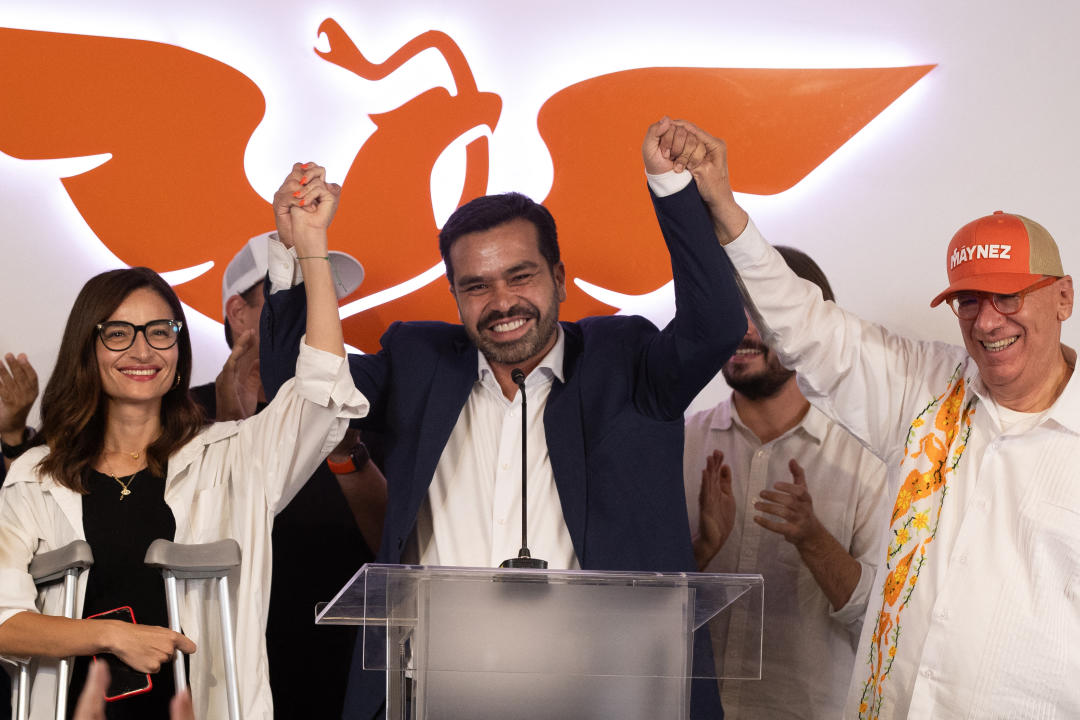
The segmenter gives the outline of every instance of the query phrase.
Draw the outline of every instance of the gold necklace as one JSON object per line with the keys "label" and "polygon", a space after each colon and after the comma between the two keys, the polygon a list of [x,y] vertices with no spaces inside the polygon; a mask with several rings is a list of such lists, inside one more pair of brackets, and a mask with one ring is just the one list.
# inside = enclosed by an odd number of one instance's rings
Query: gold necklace
{"label": "gold necklace", "polygon": [[122,480],[112,471],[112,467],[106,457],[106,463],[108,467],[108,471],[107,474],[111,477],[121,486],[120,501],[121,501],[127,496],[131,494],[130,486],[135,478],[141,470],[141,469],[126,478],[127,482],[126,483]]}
{"label": "gold necklace", "polygon": [[107,453],[121,454],[125,454],[131,457],[132,460],[139,460],[142,454],[142,450],[135,451],[113,450],[108,450]]}

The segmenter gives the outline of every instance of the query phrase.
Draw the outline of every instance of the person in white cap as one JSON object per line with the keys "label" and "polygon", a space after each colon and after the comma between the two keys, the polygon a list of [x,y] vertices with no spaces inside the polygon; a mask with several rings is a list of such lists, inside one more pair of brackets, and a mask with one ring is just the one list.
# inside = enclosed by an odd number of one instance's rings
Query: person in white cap
{"label": "person in white cap", "polygon": [[930,304],[946,302],[957,316],[965,347],[906,339],[823,301],[817,287],[795,276],[733,198],[723,142],[685,122],[669,140],[672,154],[685,158],[710,209],[716,232],[738,272],[755,324],[786,366],[795,369],[804,395],[886,461],[895,502],[889,517],[888,544],[869,610],[844,716],[852,718],[1080,717],[1080,652],[1080,469],[1080,386],[1074,375],[1076,351],[1060,343],[1061,325],[1073,312],[1073,283],[1062,267],[1056,243],[1043,226],[1021,215],[999,212],[972,221],[954,234],[946,255],[949,284]]}
{"label": "person in white cap", "polygon": [[[228,264],[222,276],[222,316],[226,342],[232,351],[215,383],[192,388],[192,392],[212,417],[220,421],[244,418],[254,414],[257,404],[267,402],[259,376],[258,359],[259,321],[264,301],[263,285],[267,274],[269,241],[277,239],[277,233],[272,231],[250,238]],[[328,251],[337,295],[340,300],[357,289],[363,281],[364,269],[356,259],[344,252]]]}

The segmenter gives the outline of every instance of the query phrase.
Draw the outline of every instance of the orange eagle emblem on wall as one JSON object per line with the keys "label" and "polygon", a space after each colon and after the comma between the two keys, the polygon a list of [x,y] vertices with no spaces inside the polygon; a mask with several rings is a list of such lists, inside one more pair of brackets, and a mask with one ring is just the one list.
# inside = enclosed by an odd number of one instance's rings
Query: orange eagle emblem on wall
{"label": "orange eagle emblem on wall", "polygon": [[[246,75],[212,58],[172,45],[147,41],[0,28],[0,57],[6,70],[0,82],[0,151],[23,160],[112,154],[106,163],[62,182],[93,233],[123,262],[168,271],[204,265],[209,269],[175,288],[184,302],[212,318],[220,317],[221,272],[244,240],[273,227],[270,204],[255,192],[244,170],[244,151],[266,108],[263,93]],[[790,69],[649,68],[620,71],[584,80],[551,96],[538,111],[537,126],[555,166],[552,187],[544,202],[558,221],[562,253],[570,275],[628,295],[652,292],[670,281],[670,263],[646,193],[637,150],[643,128],[665,113],[690,118],[726,139],[735,191],[771,195],[792,187],[930,70],[929,66],[814,70]],[[368,80],[384,79],[417,53],[433,49],[442,55],[456,87],[428,89],[388,112],[369,116],[377,128],[358,151],[342,184],[342,203],[331,232],[331,245],[361,259],[368,274],[360,291],[365,296],[398,286],[440,263],[429,179],[438,157],[453,141],[478,127],[495,130],[503,107],[499,95],[479,90],[466,57],[450,36],[433,30],[413,38],[383,62],[370,62],[332,18],[318,27],[331,46],[319,56]],[[444,281],[434,281],[411,293],[346,318],[346,340],[365,351],[376,349],[378,337],[392,320],[437,319],[457,321],[456,309]],[[468,143],[461,203],[487,192],[489,156],[486,136]],[[561,316],[569,320],[614,310],[570,283]],[[209,191],[218,210],[212,224],[188,211],[183,198],[205,199]],[[207,158],[215,159],[209,177]]]}

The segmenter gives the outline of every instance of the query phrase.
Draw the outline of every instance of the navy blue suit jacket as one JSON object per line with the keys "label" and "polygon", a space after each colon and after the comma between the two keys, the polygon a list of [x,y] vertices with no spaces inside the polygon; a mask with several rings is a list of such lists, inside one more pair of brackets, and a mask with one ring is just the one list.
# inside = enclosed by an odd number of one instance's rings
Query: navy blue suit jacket
{"label": "navy blue suit jacket", "polygon": [[[563,382],[554,381],[543,416],[553,475],[571,539],[581,568],[668,571],[695,571],[682,477],[683,412],[739,344],[746,330],[742,303],[731,266],[718,241],[694,182],[685,190],[653,202],[671,256],[677,315],[662,331],[641,317],[608,316],[561,323],[566,338]],[[353,380],[371,403],[371,412],[359,425],[387,434],[385,473],[388,480],[389,497],[379,562],[398,563],[444,448],[478,375],[478,351],[461,326],[430,321],[393,324],[382,337],[382,349],[376,354],[349,357]],[[260,351],[263,382],[269,397],[292,374],[305,315],[304,290],[296,288],[269,296],[264,307]],[[369,717],[377,708],[381,677],[373,694],[360,691],[362,671],[356,655],[345,717]],[[714,681],[694,690],[694,717],[722,717]]]}

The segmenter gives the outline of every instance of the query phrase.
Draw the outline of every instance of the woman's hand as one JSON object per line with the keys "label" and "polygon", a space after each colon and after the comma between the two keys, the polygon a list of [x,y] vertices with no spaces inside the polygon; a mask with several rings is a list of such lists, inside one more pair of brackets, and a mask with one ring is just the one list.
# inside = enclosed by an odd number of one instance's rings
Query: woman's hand
{"label": "woman's hand", "polygon": [[160,626],[135,624],[113,620],[95,620],[94,622],[107,623],[106,634],[106,649],[138,672],[155,673],[159,671],[162,664],[173,659],[175,650],[179,650],[189,655],[196,651],[196,645],[184,635]]}
{"label": "woman's hand", "polygon": [[279,240],[287,247],[296,246],[298,255],[317,254],[326,247],[311,246],[311,241],[318,242],[320,231],[324,236],[336,212],[338,197],[341,191],[340,184],[325,182],[325,168],[314,163],[295,164],[274,196],[274,211]]}
{"label": "woman's hand", "polygon": [[345,358],[345,353],[336,292],[328,250],[327,230],[337,209],[340,185],[326,183],[324,168],[313,163],[294,166],[275,196],[274,206],[279,236],[284,245],[294,247],[302,271],[308,306],[306,330],[306,343],[311,347]]}

